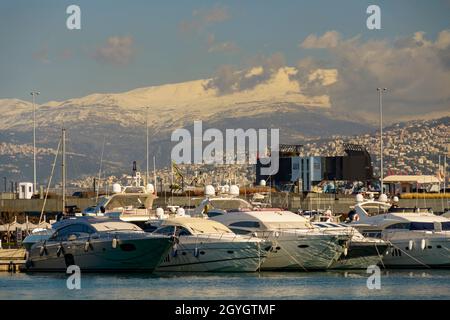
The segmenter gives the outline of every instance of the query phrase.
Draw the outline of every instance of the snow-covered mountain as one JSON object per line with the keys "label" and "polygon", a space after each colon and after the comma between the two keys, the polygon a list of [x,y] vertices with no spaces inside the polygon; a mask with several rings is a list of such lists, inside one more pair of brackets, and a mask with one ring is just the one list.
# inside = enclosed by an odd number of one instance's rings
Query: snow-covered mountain
{"label": "snow-covered mountain", "polygon": [[[193,120],[203,120],[204,127],[227,128],[280,128],[281,142],[301,142],[306,137],[324,137],[334,134],[358,134],[372,129],[371,125],[359,122],[353,122],[333,113],[328,95],[305,95],[296,77],[298,69],[286,67],[266,75],[262,68],[253,68],[239,75],[241,81],[249,80],[252,84],[235,90],[223,91],[212,85],[213,79],[199,80],[141,88],[121,93],[92,94],[87,96],[63,101],[52,101],[37,105],[37,143],[39,147],[56,148],[62,123],[67,128],[68,138],[68,151],[84,156],[84,165],[78,165],[78,171],[68,175],[76,176],[86,173],[87,168],[97,167],[104,138],[106,139],[105,158],[114,163],[116,169],[122,165],[127,168],[133,159],[144,163],[145,155],[145,118],[147,106],[150,132],[150,151],[159,158],[160,165],[167,165],[172,146],[170,135],[174,129],[182,127],[192,128]],[[0,142],[15,144],[30,144],[32,135],[32,106],[30,102],[13,99],[0,99]],[[309,77],[314,81],[319,82],[325,87],[335,82],[337,75],[335,70],[318,70]],[[48,170],[46,163],[41,170]],[[261,78],[265,81],[252,81]]]}
{"label": "snow-covered mountain", "polygon": [[[291,78],[297,73],[297,69],[285,67],[280,69],[266,81],[256,85],[250,89],[225,94],[221,94],[218,89],[209,86],[211,79],[190,81],[182,83],[171,84],[141,88],[122,93],[92,94],[84,97],[62,101],[52,101],[38,105],[37,120],[39,126],[52,126],[59,123],[91,121],[112,122],[124,127],[133,126],[142,119],[146,107],[149,107],[149,123],[152,128],[160,130],[177,126],[182,126],[194,119],[210,120],[221,117],[236,117],[254,116],[286,109],[287,104],[319,109],[326,109],[330,107],[329,99],[326,95],[316,96],[307,96],[302,94],[298,81]],[[14,99],[0,100],[0,111],[3,115],[0,119],[0,129],[7,129],[26,130],[30,125],[30,113],[31,103]],[[323,70],[324,77],[322,81],[326,84],[331,84],[335,79],[335,74],[331,71]],[[245,76],[252,77],[263,71],[255,67]]]}

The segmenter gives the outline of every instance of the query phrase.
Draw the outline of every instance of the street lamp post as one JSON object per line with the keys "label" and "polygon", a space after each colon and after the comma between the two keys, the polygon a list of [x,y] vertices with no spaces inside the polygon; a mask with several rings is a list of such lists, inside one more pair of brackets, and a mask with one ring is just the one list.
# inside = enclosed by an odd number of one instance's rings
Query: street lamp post
{"label": "street lamp post", "polygon": [[30,93],[32,97],[33,111],[33,194],[36,194],[36,113],[35,100],[35,96],[39,95],[41,93],[36,91],[33,91]]}
{"label": "street lamp post", "polygon": [[146,184],[150,183],[149,182],[149,135],[148,118],[148,113],[149,107],[146,107]]}
{"label": "street lamp post", "polygon": [[383,170],[383,121],[382,102],[382,98],[383,92],[387,92],[387,88],[377,88],[377,90],[379,94],[379,99],[380,119],[380,176],[381,194],[385,193],[384,192],[383,183],[384,177]]}

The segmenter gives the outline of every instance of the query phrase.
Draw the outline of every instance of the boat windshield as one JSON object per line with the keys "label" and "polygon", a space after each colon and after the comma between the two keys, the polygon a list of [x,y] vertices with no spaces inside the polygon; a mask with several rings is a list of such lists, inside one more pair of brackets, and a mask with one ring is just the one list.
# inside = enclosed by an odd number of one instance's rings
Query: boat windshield
{"label": "boat windshield", "polygon": [[236,209],[236,210],[241,209],[251,209],[252,205],[246,201],[242,199],[236,198],[232,198],[234,199],[211,199],[210,202],[213,207],[217,209],[227,210],[231,210]]}
{"label": "boat windshield", "polygon": [[[222,224],[218,222],[210,220],[194,220],[192,221],[183,221],[181,227],[185,227],[191,230],[193,234],[201,234],[232,233],[232,232],[229,228]],[[179,228],[180,224],[176,227]],[[167,223],[170,225],[170,222]]]}
{"label": "boat windshield", "polygon": [[123,194],[125,195],[115,195],[109,202],[106,206],[106,209],[110,210],[116,208],[123,208],[127,207],[140,208],[144,209],[148,207],[151,207],[151,202],[150,204],[151,198],[148,196],[143,194],[141,195],[134,195],[126,194],[128,195]]}
{"label": "boat windshield", "polygon": [[101,222],[92,224],[92,225],[98,232],[113,231],[142,231],[142,229],[136,225],[134,224],[117,221],[110,221],[108,222]]}
{"label": "boat windshield", "polygon": [[265,225],[267,229],[310,229],[311,227],[310,223],[309,222],[305,220],[306,221],[282,221],[264,222],[264,226]]}
{"label": "boat windshield", "polygon": [[218,223],[206,224],[197,224],[195,223],[190,225],[191,228],[195,235],[196,234],[200,234],[217,233],[233,233],[230,229],[225,226]]}

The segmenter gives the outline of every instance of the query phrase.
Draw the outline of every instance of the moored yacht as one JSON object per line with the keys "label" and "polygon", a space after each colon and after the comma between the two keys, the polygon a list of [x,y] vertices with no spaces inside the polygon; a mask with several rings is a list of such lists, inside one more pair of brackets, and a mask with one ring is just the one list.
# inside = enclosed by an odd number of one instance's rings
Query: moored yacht
{"label": "moored yacht", "polygon": [[351,234],[348,230],[341,230],[337,231],[315,228],[306,218],[291,212],[273,208],[253,208],[251,204],[244,200],[237,197],[238,192],[234,186],[230,186],[230,196],[214,197],[215,192],[211,186],[206,186],[205,191],[207,198],[194,210],[194,214],[202,214],[229,227],[232,231],[238,234],[251,235],[272,241],[272,248],[261,267],[262,270],[321,270],[326,269],[336,262],[343,253]]}
{"label": "moored yacht", "polygon": [[315,228],[307,220],[300,216],[288,211],[273,211],[269,210],[261,211],[228,211],[224,214],[218,214],[213,209],[207,212],[211,219],[223,223],[233,231],[239,234],[252,234],[258,237],[272,241],[272,249],[263,263],[261,267],[262,270],[282,270],[287,269],[308,271],[309,270],[322,270],[330,268],[339,258],[343,253],[351,234],[345,230],[337,232],[329,230]]}
{"label": "moored yacht", "polygon": [[250,236],[241,236],[237,235],[224,225],[214,221],[202,218],[193,218],[186,216],[181,216],[162,220],[159,227],[152,234],[171,235],[175,236],[176,242],[171,251],[165,258],[156,271],[208,272],[250,272],[257,271],[265,259],[269,250],[271,249],[271,242]]}
{"label": "moored yacht", "polygon": [[399,208],[387,202],[387,199],[385,195],[380,196],[380,201],[372,200],[365,200],[361,195],[357,195],[357,203],[348,216],[352,217],[351,225],[360,230],[363,235],[380,238],[388,242],[391,246],[383,259],[383,264],[387,267],[403,267],[407,268],[414,267],[424,268],[435,267],[450,267],[450,219],[440,216],[435,215],[427,209],[417,208]]}
{"label": "moored yacht", "polygon": [[375,265],[380,265],[384,264],[382,260],[389,246],[388,243],[381,239],[372,237],[364,237],[357,229],[341,223],[331,222],[311,222],[315,227],[322,228],[328,228],[331,230],[339,231],[340,230],[348,232],[352,234],[351,238],[344,252],[334,264],[329,268],[334,269],[366,269],[370,266]]}
{"label": "moored yacht", "polygon": [[173,237],[158,235],[153,235],[146,233],[136,225],[118,220],[114,220],[104,217],[79,217],[66,219],[52,225],[53,234],[45,240],[39,241],[32,245],[28,253],[26,267],[28,271],[65,271],[68,266],[77,265],[82,272],[89,271],[153,271],[167,254],[173,245]]}

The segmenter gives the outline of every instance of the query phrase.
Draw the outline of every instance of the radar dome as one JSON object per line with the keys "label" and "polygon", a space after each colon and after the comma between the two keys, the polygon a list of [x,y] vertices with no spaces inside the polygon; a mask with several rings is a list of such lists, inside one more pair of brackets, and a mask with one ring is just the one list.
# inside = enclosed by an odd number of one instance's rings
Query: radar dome
{"label": "radar dome", "polygon": [[238,196],[240,192],[239,191],[239,187],[236,185],[231,185],[229,189],[229,194],[232,195]]}
{"label": "radar dome", "polygon": [[266,180],[260,180],[260,186],[266,186]]}
{"label": "radar dome", "polygon": [[120,193],[121,191],[121,185],[117,183],[114,183],[113,186],[113,193]]}
{"label": "radar dome", "polygon": [[177,209],[176,214],[178,216],[183,216],[185,215],[185,211],[183,207],[182,209],[181,207]]}
{"label": "radar dome", "polygon": [[395,202],[399,202],[399,198],[396,196],[394,196],[393,201]]}
{"label": "radar dome", "polygon": [[148,193],[154,193],[155,190],[154,185],[149,183],[148,185],[147,183],[146,189]]}
{"label": "radar dome", "polygon": [[215,194],[215,190],[213,186],[212,185],[209,185],[205,186],[205,196],[214,196]]}
{"label": "radar dome", "polygon": [[156,208],[156,216],[161,219],[162,218],[164,217],[164,209],[160,207]]}
{"label": "radar dome", "polygon": [[364,200],[364,198],[362,194],[357,194],[356,197],[356,202],[360,203],[358,202],[363,202]]}
{"label": "radar dome", "polygon": [[381,194],[379,198],[379,201],[382,202],[387,202],[388,199],[386,194]]}

